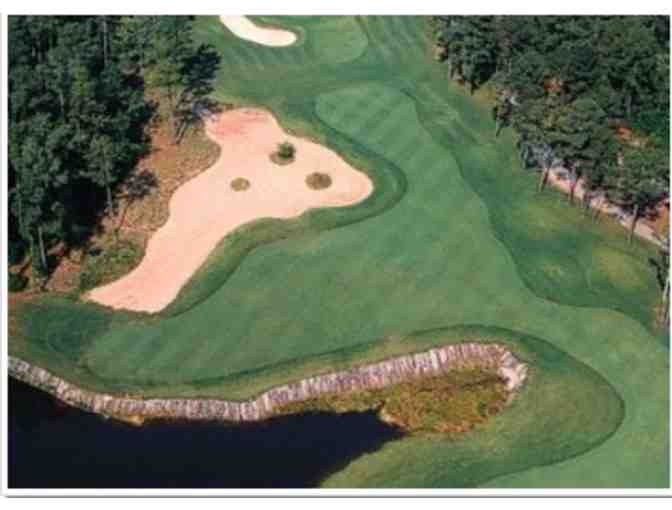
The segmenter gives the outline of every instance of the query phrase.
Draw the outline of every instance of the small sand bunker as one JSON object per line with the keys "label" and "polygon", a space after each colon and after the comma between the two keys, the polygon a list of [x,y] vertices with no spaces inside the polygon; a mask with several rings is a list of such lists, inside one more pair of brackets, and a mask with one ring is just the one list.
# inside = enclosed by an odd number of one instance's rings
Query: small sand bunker
{"label": "small sand bunker", "polygon": [[[312,208],[349,206],[365,199],[373,190],[372,182],[365,174],[354,169],[335,153],[318,144],[286,134],[269,112],[251,109],[238,109],[214,116],[206,122],[206,132],[221,148],[221,157],[213,166],[179,188],[171,198],[169,219],[149,240],[144,258],[138,267],[119,280],[92,290],[88,296],[90,300],[115,308],[147,312],[158,312],[173,301],[182,287],[202,264],[221,239],[239,226],[260,218],[293,218]],[[289,166],[281,169],[268,158],[279,142],[289,140],[296,148],[295,161]],[[328,174],[332,181],[329,187],[317,193],[306,185],[307,176],[317,171]],[[253,184],[244,192],[235,191],[231,185],[234,179],[244,179]]]}
{"label": "small sand bunker", "polygon": [[258,26],[245,16],[220,16],[220,21],[236,36],[243,39],[255,42],[261,45],[279,47],[288,46],[292,44],[296,41],[297,37],[293,32],[286,30]]}

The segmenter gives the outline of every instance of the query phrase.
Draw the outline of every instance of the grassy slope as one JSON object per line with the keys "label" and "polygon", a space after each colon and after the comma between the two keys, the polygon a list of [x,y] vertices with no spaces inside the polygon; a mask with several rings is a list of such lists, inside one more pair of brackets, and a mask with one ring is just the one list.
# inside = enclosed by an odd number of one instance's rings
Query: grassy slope
{"label": "grassy slope", "polygon": [[[79,377],[94,385],[167,394],[213,393],[238,396],[259,390],[254,371],[269,365],[289,367],[287,374],[307,373],[316,367],[307,357],[413,331],[458,324],[496,325],[544,338],[603,374],[625,401],[625,421],[614,437],[595,450],[572,460],[494,480],[496,486],[659,486],[668,484],[668,350],[647,329],[656,286],[644,260],[653,252],[643,244],[626,251],[619,229],[591,226],[553,194],[533,195],[534,177],[524,175],[517,167],[509,138],[494,139],[487,111],[451,87],[426,58],[428,53],[422,20],[411,18],[367,18],[359,21],[370,42],[362,56],[349,47],[345,56],[316,48],[314,41],[337,48],[344,34],[327,28],[336,21],[357,31],[357,25],[337,20],[288,19],[290,25],[302,24],[303,37],[297,48],[267,49],[226,36],[216,19],[199,20],[199,35],[221,49],[224,60],[218,91],[222,99],[271,107],[287,127],[322,141],[382,181],[372,200],[350,210],[309,214],[297,222],[308,234],[281,240],[253,251],[231,275],[242,254],[231,264],[224,242],[182,298],[182,314],[171,319],[145,319],[103,312],[94,307],[62,303],[55,313],[26,313],[26,341],[13,347],[13,353],[30,348],[37,360],[63,359],[62,374],[68,361],[78,363]],[[416,439],[390,444],[377,453],[356,460],[328,484],[451,486],[475,482],[444,466],[456,453],[454,445]],[[504,462],[492,476],[521,468],[522,450]],[[318,234],[323,225],[334,226],[367,217],[366,221]],[[71,334],[73,310],[77,311],[80,334]],[[389,341],[390,349],[402,352],[407,344]],[[278,224],[259,238],[277,237]],[[236,375],[249,384],[234,391]],[[320,368],[336,365],[327,355]],[[85,320],[95,328],[87,336]],[[399,202],[399,190],[408,189]]]}
{"label": "grassy slope", "polygon": [[474,487],[501,474],[524,470],[578,455],[606,439],[616,428],[623,417],[623,403],[610,385],[594,371],[542,341],[493,328],[455,328],[424,333],[418,336],[424,342],[437,337],[443,340],[488,336],[495,336],[505,343],[531,366],[530,381],[507,409],[486,425],[454,440],[447,440],[441,435],[422,435],[386,445],[383,450],[358,459],[344,470],[331,476],[324,484],[327,488],[348,487],[375,487],[380,486],[406,488],[431,486],[449,488]]}

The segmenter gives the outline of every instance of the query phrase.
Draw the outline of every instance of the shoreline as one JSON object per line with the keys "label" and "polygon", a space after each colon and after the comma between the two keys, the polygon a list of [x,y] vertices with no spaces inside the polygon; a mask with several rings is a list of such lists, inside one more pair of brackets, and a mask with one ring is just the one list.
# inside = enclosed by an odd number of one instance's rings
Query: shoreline
{"label": "shoreline", "polygon": [[8,374],[18,380],[46,392],[68,405],[106,417],[139,426],[151,419],[166,418],[231,422],[255,422],[262,421],[275,415],[275,410],[289,403],[306,401],[328,393],[344,393],[367,389],[382,388],[415,378],[438,375],[453,370],[467,367],[491,370],[506,380],[511,397],[527,380],[528,366],[522,362],[503,344],[470,342],[447,345],[419,353],[403,356],[345,370],[318,375],[272,388],[249,400],[240,401],[213,399],[152,399],[130,398],[89,391],[70,383],[46,370],[13,356],[8,357]]}

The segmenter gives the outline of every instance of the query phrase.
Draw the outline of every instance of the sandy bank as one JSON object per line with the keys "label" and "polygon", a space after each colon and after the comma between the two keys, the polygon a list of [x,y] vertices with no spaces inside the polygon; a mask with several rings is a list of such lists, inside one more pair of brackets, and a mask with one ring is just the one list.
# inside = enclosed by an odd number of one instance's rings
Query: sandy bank
{"label": "sandy bank", "polygon": [[220,16],[220,21],[235,35],[240,38],[254,42],[262,45],[278,47],[288,46],[294,43],[297,38],[296,34],[290,31],[259,26],[254,23],[245,16]]}
{"label": "sandy bank", "polygon": [[[238,227],[260,218],[294,218],[312,208],[348,206],[361,201],[371,194],[374,186],[365,174],[354,169],[335,153],[318,144],[286,134],[269,112],[251,109],[238,109],[210,118],[206,123],[206,132],[221,148],[221,157],[213,166],[179,188],[171,198],[169,219],[149,240],[144,258],[138,267],[120,279],[92,290],[88,295],[88,299],[110,307],[149,312],[158,312],[173,301],[182,287],[203,263],[222,238]],[[288,165],[277,165],[268,158],[277,149],[277,143],[289,140],[296,148],[296,160]],[[332,184],[328,189],[312,190],[306,184],[306,177],[313,172],[324,172],[332,178]],[[250,182],[249,190],[235,191],[230,184],[240,177]]]}

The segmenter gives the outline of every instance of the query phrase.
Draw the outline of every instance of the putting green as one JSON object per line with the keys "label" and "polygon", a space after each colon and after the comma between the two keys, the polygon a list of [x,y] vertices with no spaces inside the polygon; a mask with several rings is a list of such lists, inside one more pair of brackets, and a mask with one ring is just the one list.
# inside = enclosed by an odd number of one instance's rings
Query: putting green
{"label": "putting green", "polygon": [[[308,17],[300,16],[294,17],[288,16],[282,18],[280,25],[289,28],[305,36],[299,39],[298,44],[306,45],[307,49],[311,56],[316,57],[322,62],[338,63],[353,60],[362,54],[368,43],[368,39],[353,16],[314,16]],[[261,16],[252,16],[256,23],[272,26],[278,26],[277,18]],[[305,37],[307,26],[310,30],[311,37]],[[338,45],[332,44],[335,39],[340,40]]]}
{"label": "putting green", "polygon": [[[190,395],[248,396],[277,381],[339,366],[345,360],[334,352],[349,352],[348,364],[369,358],[368,342],[389,339],[374,349],[377,354],[415,351],[415,344],[401,340],[407,333],[464,324],[503,328],[546,340],[609,381],[609,391],[597,392],[579,370],[540,365],[564,380],[557,392],[590,393],[599,418],[558,405],[552,409],[566,425],[557,443],[547,427],[514,428],[542,409],[522,401],[501,416],[517,434],[490,427],[457,443],[425,438],[404,439],[356,460],[325,483],[331,486],[386,486],[449,487],[488,484],[499,487],[660,487],[669,485],[669,354],[664,338],[652,328],[652,310],[657,296],[656,281],[646,262],[653,249],[639,242],[628,249],[621,229],[606,224],[594,225],[558,193],[535,194],[536,177],[520,170],[509,133],[497,138],[487,109],[446,82],[444,70],[432,62],[426,19],[409,17],[364,17],[346,21],[366,37],[366,45],[355,52],[349,44],[339,56],[339,31],[325,29],[328,21],[297,18],[273,22],[302,29],[297,47],[264,48],[227,36],[216,18],[199,19],[197,34],[220,50],[223,62],[216,92],[220,99],[272,108],[286,128],[324,143],[371,176],[377,189],[369,199],[352,208],[313,211],[294,221],[262,221],[241,229],[224,240],[168,310],[156,317],[116,313],[91,305],[47,299],[22,311],[23,337],[10,342],[10,351],[93,388],[167,396]],[[614,431],[615,401],[624,403],[623,423],[608,440],[584,454],[587,444],[595,445]],[[551,385],[538,389],[551,398]],[[316,49],[312,39],[331,49]]]}

